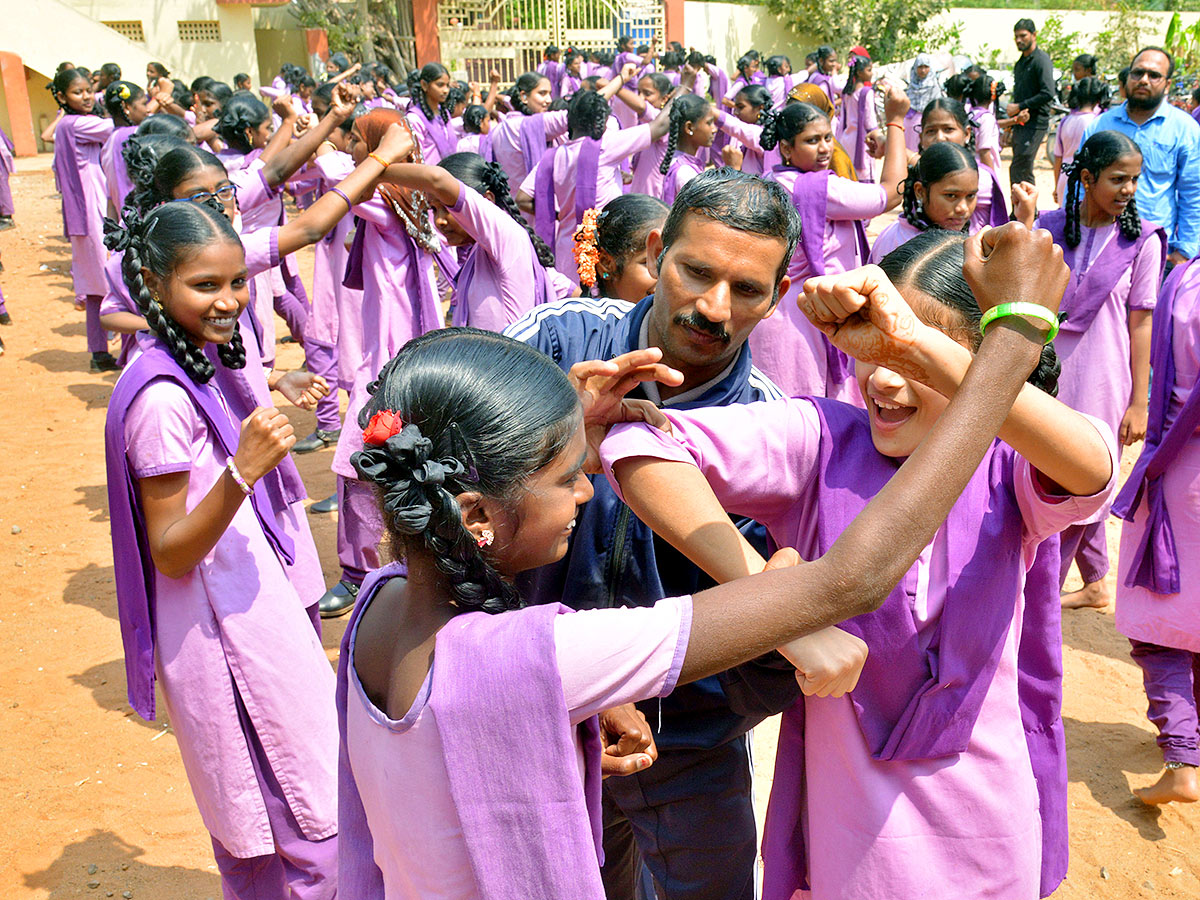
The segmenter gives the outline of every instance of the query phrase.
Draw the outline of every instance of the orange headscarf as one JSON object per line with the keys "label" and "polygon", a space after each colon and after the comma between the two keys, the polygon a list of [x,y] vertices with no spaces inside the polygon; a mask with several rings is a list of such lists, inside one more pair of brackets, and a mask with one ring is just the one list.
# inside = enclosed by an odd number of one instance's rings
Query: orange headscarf
{"label": "orange headscarf", "polygon": [[[368,147],[368,152],[375,152],[389,127],[394,124],[401,123],[408,127],[404,114],[397,110],[386,108],[376,108],[355,119],[354,126]],[[398,215],[405,216],[405,210],[410,217],[413,210],[412,193],[409,189],[391,184],[380,184],[377,190]],[[414,150],[411,158],[405,161],[421,162],[420,150],[414,138]]]}
{"label": "orange headscarf", "polygon": [[[835,114],[833,104],[825,90],[817,85],[803,83],[794,87],[788,95],[788,100],[804,102],[816,107],[832,119]],[[852,159],[840,142],[835,139],[832,163],[831,167],[835,174],[854,181],[858,180]]]}

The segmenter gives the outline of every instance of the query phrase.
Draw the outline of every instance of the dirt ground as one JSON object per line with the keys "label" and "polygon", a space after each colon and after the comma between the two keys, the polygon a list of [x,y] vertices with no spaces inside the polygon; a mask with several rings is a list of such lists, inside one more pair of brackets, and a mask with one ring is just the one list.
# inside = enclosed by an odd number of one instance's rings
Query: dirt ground
{"label": "dirt ground", "polygon": [[[14,900],[94,896],[134,898],[218,898],[220,889],[210,845],[190,793],[169,723],[145,723],[128,707],[114,593],[103,453],[104,412],[116,375],[89,373],[83,318],[72,306],[69,259],[47,159],[21,160],[13,184],[19,228],[0,233],[5,272],[0,279],[15,324],[0,331],[8,349],[0,361],[0,452],[10,463],[0,467],[0,716],[0,896]],[[1154,781],[1162,765],[1145,712],[1139,676],[1109,612],[1077,611],[1064,617],[1065,713],[1069,754],[1072,845],[1071,874],[1056,898],[1200,897],[1200,808],[1146,809],[1129,791]],[[314,500],[333,492],[329,450],[296,459]],[[757,784],[762,809],[770,786],[776,726],[769,721],[756,731]],[[329,581],[336,577],[333,518],[313,515],[313,529]],[[327,622],[324,640],[332,661],[345,625]],[[293,369],[302,361],[295,345],[280,346],[280,366]],[[287,409],[300,436],[313,430],[312,415]],[[310,272],[311,256],[302,257],[302,271]],[[1118,528],[1110,525],[1113,551]]]}

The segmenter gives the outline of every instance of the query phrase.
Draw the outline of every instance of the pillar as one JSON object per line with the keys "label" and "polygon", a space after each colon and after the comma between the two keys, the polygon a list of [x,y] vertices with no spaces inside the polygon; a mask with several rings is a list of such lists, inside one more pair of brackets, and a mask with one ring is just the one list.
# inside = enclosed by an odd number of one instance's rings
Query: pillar
{"label": "pillar", "polygon": [[685,0],[663,0],[665,25],[665,42],[677,41],[687,47],[687,42],[684,35],[684,14]]}
{"label": "pillar", "polygon": [[11,136],[14,146],[14,155],[21,157],[37,155],[37,148],[33,125],[32,112],[27,88],[24,65],[20,57],[14,53],[0,51],[0,86],[4,92],[10,122]]}
{"label": "pillar", "polygon": [[416,59],[418,67],[427,63],[440,60],[440,45],[438,33],[438,0],[412,0],[413,20]]}

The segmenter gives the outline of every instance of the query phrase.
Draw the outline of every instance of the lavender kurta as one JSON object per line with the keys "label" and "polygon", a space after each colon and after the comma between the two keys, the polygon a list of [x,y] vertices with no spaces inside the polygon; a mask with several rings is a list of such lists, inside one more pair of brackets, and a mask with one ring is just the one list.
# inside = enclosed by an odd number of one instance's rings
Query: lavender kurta
{"label": "lavender kurta", "polygon": [[[521,112],[514,111],[507,114],[492,126],[492,146],[495,159],[503,168],[509,180],[510,193],[515,197],[530,168],[525,162],[521,147],[520,129],[523,122],[527,117]],[[552,140],[566,134],[568,126],[566,109],[541,114],[547,140]],[[540,157],[540,151],[534,162]]]}
{"label": "lavender kurta", "polygon": [[362,448],[361,430],[356,427],[358,413],[369,398],[366,386],[378,376],[380,370],[410,339],[443,326],[441,309],[437,297],[432,257],[414,244],[401,221],[381,197],[377,194],[353,207],[358,229],[362,229],[362,356],[355,371],[347,413],[331,467],[335,474],[356,480],[357,474],[350,463],[350,454]]}
{"label": "lavender kurta", "polygon": [[[181,578],[169,578],[155,570],[156,671],[187,772],[205,826],[232,855],[243,858],[274,854],[275,844],[237,709],[240,699],[300,827],[310,840],[319,840],[337,833],[336,794],[337,726],[333,701],[334,677],[305,606],[316,598],[301,599],[248,502],[242,504],[222,537],[196,568]],[[159,380],[144,388],[130,406],[125,426],[128,462],[137,478],[188,471],[187,510],[193,510],[224,472],[225,458],[191,400],[178,385]],[[302,507],[291,527],[307,525]]]}
{"label": "lavender kurta", "polygon": [[[469,187],[460,183],[458,203],[447,209],[456,222],[476,243],[475,261],[469,282],[460,276],[455,285],[455,323],[499,332],[546,299],[539,293],[533,267],[541,267],[530,238],[524,227],[504,211]],[[544,275],[540,284],[546,285]]]}
{"label": "lavender kurta", "polygon": [[127,140],[137,131],[136,126],[123,126],[113,130],[101,148],[100,160],[102,170],[105,176],[108,198],[113,210],[119,214],[126,197],[133,187],[122,153],[122,149]]}
{"label": "lavender kurta", "polygon": [[[602,136],[597,175],[595,207],[601,210],[609,201],[623,194],[621,163],[635,153],[648,149],[651,143],[650,125],[640,125],[627,129],[617,129],[615,120],[609,118],[610,125]],[[555,197],[559,212],[554,248],[556,260],[573,260],[575,221],[575,192],[579,155],[585,138],[578,138],[563,145],[554,156],[553,180]],[[530,196],[535,196],[536,175],[540,166],[536,166],[527,174],[519,189]],[[578,273],[569,265],[563,274],[578,284]]]}
{"label": "lavender kurta", "polygon": [[[362,802],[387,900],[474,900],[481,896],[447,766],[448,742],[437,708],[437,677],[448,674],[439,665],[447,642],[456,640],[456,625],[452,621],[438,635],[439,654],[413,705],[400,721],[389,718],[371,702],[352,668],[346,670],[346,753]],[[556,666],[561,681],[560,696],[572,727],[612,706],[670,693],[678,678],[690,633],[691,599],[669,598],[650,608],[601,610],[555,615],[552,625]],[[578,771],[550,772],[542,776],[560,781],[577,793],[585,779],[585,758],[577,727],[570,734]],[[582,886],[599,879],[597,869],[564,873],[580,887],[580,896],[603,898],[599,883],[591,894]],[[353,662],[359,617],[356,613],[347,642],[348,658]],[[543,615],[538,606],[502,616]],[[498,804],[496,828],[507,816]],[[354,894],[361,900],[382,900],[372,895]]]}
{"label": "lavender kurta", "polygon": [[[1146,500],[1136,509],[1134,521],[1123,523],[1120,546],[1115,623],[1120,633],[1139,641],[1200,653],[1200,432],[1194,433],[1163,475],[1163,496],[1167,499],[1179,570],[1180,593],[1159,594],[1142,587],[1130,587],[1125,583],[1148,520]],[[1200,375],[1200,266],[1192,265],[1184,275],[1175,299],[1172,340],[1175,375],[1164,433],[1194,390]]]}
{"label": "lavender kurta", "polygon": [[[839,139],[853,160],[856,159],[858,144],[862,144],[861,154],[862,165],[856,164],[855,169],[860,182],[872,184],[875,180],[875,160],[866,149],[866,136],[880,128],[872,86],[863,84],[852,95],[843,95],[842,111],[839,120],[842,124]],[[860,130],[859,115],[860,103],[864,113],[865,120]]]}
{"label": "lavender kurta", "polygon": [[[813,275],[802,248],[797,247],[788,268],[791,285],[787,294],[781,298],[774,313],[754,327],[749,339],[755,365],[790,396],[831,396],[861,405],[860,395],[852,377],[845,381],[831,382],[824,335],[813,326],[796,304],[805,280]],[[845,272],[861,264],[855,227],[855,221],[868,221],[886,208],[886,191],[878,185],[857,183],[831,174],[828,181],[827,219],[823,240],[826,274]],[[794,189],[798,171],[786,170],[772,175],[789,194]]]}
{"label": "lavender kurta", "polygon": [[63,117],[57,129],[54,150],[54,166],[56,174],[70,167],[79,175],[79,193],[69,201],[65,196],[72,189],[70,180],[59,177],[59,189],[64,195],[64,217],[67,203],[79,204],[83,214],[82,228],[65,223],[72,250],[72,273],[74,292],[77,296],[102,296],[105,292],[103,269],[107,256],[103,241],[103,220],[108,204],[107,184],[101,164],[101,149],[113,130],[112,120],[91,115],[72,115]]}
{"label": "lavender kurta", "polygon": [[[1132,386],[1130,355],[1129,312],[1136,310],[1151,311],[1155,306],[1161,273],[1162,243],[1156,233],[1148,235],[1130,269],[1122,275],[1085,332],[1061,330],[1053,343],[1063,369],[1059,377],[1059,399],[1076,410],[1097,417],[1117,433],[1131,398]],[[1075,249],[1063,247],[1065,261],[1072,271],[1086,272],[1117,237],[1117,226],[1113,224],[1094,229],[1080,225],[1081,241]]]}
{"label": "lavender kurta", "polygon": [[676,197],[687,182],[703,172],[706,164],[697,156],[677,149],[674,154],[667,173],[663,179],[661,199],[669,206],[673,204]]}
{"label": "lavender kurta", "polygon": [[717,112],[717,122],[722,131],[734,139],[743,153],[743,160],[741,171],[751,174],[762,175],[771,171],[773,167],[783,162],[777,147],[769,151],[763,150],[760,141],[763,126],[744,122],[731,112]]}
{"label": "lavender kurta", "polygon": [[[346,243],[354,226],[354,217],[348,214],[314,248],[313,301],[313,327],[328,330],[337,349],[339,386],[348,393],[353,385],[354,373],[362,358],[362,291],[343,285],[348,252]],[[333,187],[353,171],[353,159],[344,152],[336,151],[317,157],[314,164],[321,173],[325,191]],[[320,310],[325,308],[331,297],[333,301],[332,330],[321,324]]]}
{"label": "lavender kurta", "polygon": [[[1041,840],[1038,797],[1017,699],[1017,654],[1024,600],[1018,596],[995,674],[988,685],[965,753],[934,759],[876,759],[868,747],[855,709],[856,693],[840,698],[805,697],[783,715],[772,802],[764,844],[764,899],[783,900],[793,897],[833,900],[885,897],[895,900],[958,900],[968,897],[1026,900],[1039,896]],[[654,457],[698,465],[726,510],[763,521],[776,545],[793,547],[809,560],[817,555],[821,510],[816,501],[824,478],[842,478],[819,471],[824,425],[811,401],[795,399],[669,414],[674,436],[642,427],[618,426],[601,447],[606,472],[617,458]],[[1092,514],[1115,489],[1117,465],[1108,486],[1093,498],[1047,496],[1038,486],[1033,469],[1018,456],[1010,464],[1014,483],[990,482],[1013,451],[996,442],[973,478],[988,493],[1013,492],[1021,515],[1019,587],[1042,538]],[[915,595],[909,596],[919,646],[912,651],[932,655],[950,578],[946,528],[942,527],[915,564]],[[807,888],[796,881],[791,847],[801,839],[808,862]],[[793,807],[801,803],[801,822],[783,822],[775,806]],[[789,783],[797,796],[776,796]],[[864,417],[860,439],[870,441]]]}

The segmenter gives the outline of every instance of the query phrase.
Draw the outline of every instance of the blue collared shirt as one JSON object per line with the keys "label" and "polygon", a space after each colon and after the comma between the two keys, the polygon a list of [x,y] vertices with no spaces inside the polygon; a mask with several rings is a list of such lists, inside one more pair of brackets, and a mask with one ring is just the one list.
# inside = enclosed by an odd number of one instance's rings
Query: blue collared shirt
{"label": "blue collared shirt", "polygon": [[1115,130],[1126,134],[1139,146],[1143,155],[1143,165],[1136,196],[1138,211],[1143,218],[1161,225],[1168,235],[1170,251],[1177,251],[1190,258],[1200,252],[1200,126],[1190,115],[1164,101],[1144,124],[1138,125],[1129,118],[1125,104],[1114,107],[1097,117],[1086,129],[1084,141],[1100,130]]}

